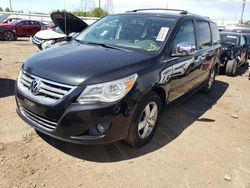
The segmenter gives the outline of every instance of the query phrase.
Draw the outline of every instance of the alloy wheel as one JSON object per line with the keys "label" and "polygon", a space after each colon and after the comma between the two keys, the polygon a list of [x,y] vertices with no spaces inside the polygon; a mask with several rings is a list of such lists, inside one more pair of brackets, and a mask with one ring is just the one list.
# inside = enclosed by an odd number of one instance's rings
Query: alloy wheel
{"label": "alloy wheel", "polygon": [[154,102],[150,102],[145,108],[141,115],[140,120],[138,127],[138,134],[141,139],[145,139],[146,138],[151,134],[154,129],[157,120],[158,114],[158,107],[156,103]]}
{"label": "alloy wheel", "polygon": [[209,81],[208,84],[208,88],[209,90],[212,86],[214,81],[215,75],[215,69],[213,69],[210,75]]}
{"label": "alloy wheel", "polygon": [[4,33],[4,38],[5,40],[9,40],[9,41],[14,39],[13,33],[8,31],[7,31],[5,32]]}

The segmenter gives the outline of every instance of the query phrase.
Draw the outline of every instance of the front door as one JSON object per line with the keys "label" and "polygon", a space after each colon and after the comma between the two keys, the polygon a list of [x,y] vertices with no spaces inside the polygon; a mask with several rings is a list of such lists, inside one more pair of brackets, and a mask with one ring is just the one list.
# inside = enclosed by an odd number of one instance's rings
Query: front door
{"label": "front door", "polygon": [[199,70],[198,70],[196,53],[190,54],[186,51],[184,47],[182,56],[174,57],[177,51],[178,46],[181,44],[188,44],[194,47],[193,51],[196,51],[196,40],[194,27],[194,23],[193,19],[187,19],[189,20],[184,20],[179,29],[172,44],[171,50],[171,54],[173,55],[172,59],[166,62],[168,65],[171,64],[171,75],[168,71],[169,77],[169,83],[171,88],[170,90],[169,97],[169,101],[171,101],[179,97],[184,94],[191,89],[192,89],[195,83],[193,81],[197,77],[198,73]]}

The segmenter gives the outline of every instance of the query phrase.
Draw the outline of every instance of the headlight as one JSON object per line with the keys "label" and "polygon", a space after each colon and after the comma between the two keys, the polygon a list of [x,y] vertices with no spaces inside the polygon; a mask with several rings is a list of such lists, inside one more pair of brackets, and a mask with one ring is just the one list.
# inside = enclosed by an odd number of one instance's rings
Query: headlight
{"label": "headlight", "polygon": [[117,101],[123,98],[132,88],[138,76],[136,73],[132,75],[125,78],[114,81],[103,83],[102,84],[90,85],[86,87],[77,100],[80,103],[90,103],[105,102],[103,103],[113,102]]}
{"label": "headlight", "polygon": [[48,40],[50,41],[43,42],[41,46],[43,50],[51,47],[55,42],[55,40]]}

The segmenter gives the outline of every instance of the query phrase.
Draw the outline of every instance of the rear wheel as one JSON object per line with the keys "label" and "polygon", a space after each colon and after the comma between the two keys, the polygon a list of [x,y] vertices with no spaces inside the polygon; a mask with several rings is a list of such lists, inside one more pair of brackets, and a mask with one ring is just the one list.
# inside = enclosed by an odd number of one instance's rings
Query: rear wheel
{"label": "rear wheel", "polygon": [[156,128],[159,114],[160,114],[161,108],[162,103],[160,97],[154,92],[150,92],[138,106],[135,113],[129,129],[128,135],[125,141],[132,146],[136,147],[140,147],[144,145],[149,142],[152,138]]}
{"label": "rear wheel", "polygon": [[208,78],[206,82],[205,81],[205,85],[200,91],[203,93],[209,93],[213,85],[215,79],[216,73],[216,67],[214,66],[211,70]]}
{"label": "rear wheel", "polygon": [[247,54],[243,65],[244,66],[248,66],[249,65],[248,60],[248,56]]}
{"label": "rear wheel", "polygon": [[232,61],[228,61],[226,66],[225,73],[227,76],[235,76],[237,69],[238,64],[237,60],[230,60]]}
{"label": "rear wheel", "polygon": [[3,34],[4,40],[11,41],[12,41],[16,40],[16,37],[14,33],[10,31],[5,31]]}

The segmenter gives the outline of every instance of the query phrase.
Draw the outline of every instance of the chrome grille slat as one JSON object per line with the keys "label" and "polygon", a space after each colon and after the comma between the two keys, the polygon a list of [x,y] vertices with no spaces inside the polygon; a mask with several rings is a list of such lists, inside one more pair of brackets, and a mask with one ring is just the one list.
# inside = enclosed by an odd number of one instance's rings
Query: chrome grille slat
{"label": "chrome grille slat", "polygon": [[[29,98],[42,104],[47,104],[52,105],[50,104],[55,104],[60,101],[63,97],[73,91],[73,89],[77,87],[54,82],[29,74],[23,71],[21,71],[19,76],[18,79],[18,89],[23,92],[23,94],[27,96]],[[32,82],[35,80],[39,80],[40,86],[39,92],[35,95],[31,92]]]}
{"label": "chrome grille slat", "polygon": [[41,84],[41,88],[42,88],[46,90],[54,92],[60,94],[64,95],[67,94],[67,91],[60,89],[54,88],[50,86],[46,85],[43,83]]}
{"label": "chrome grille slat", "polygon": [[41,88],[40,92],[46,94],[46,96],[52,96],[59,99],[63,97],[63,95],[60,95],[46,90],[42,89]]}
{"label": "chrome grille slat", "polygon": [[29,88],[30,88],[30,83],[26,82],[28,81],[22,80],[21,81],[22,83]]}
{"label": "chrome grille slat", "polygon": [[30,83],[33,81],[32,79],[27,76],[23,74],[22,77],[22,79]]}
{"label": "chrome grille slat", "polygon": [[55,126],[58,124],[55,122],[53,122],[43,118],[31,112],[24,108],[23,109],[24,111],[29,114],[37,118],[38,119],[39,119],[45,122],[53,125]]}
{"label": "chrome grille slat", "polygon": [[32,121],[40,125],[41,126],[51,129],[55,129],[57,125],[57,123],[55,122],[50,121],[41,117],[37,115],[22,107],[21,106],[20,110],[23,115],[31,121]]}

